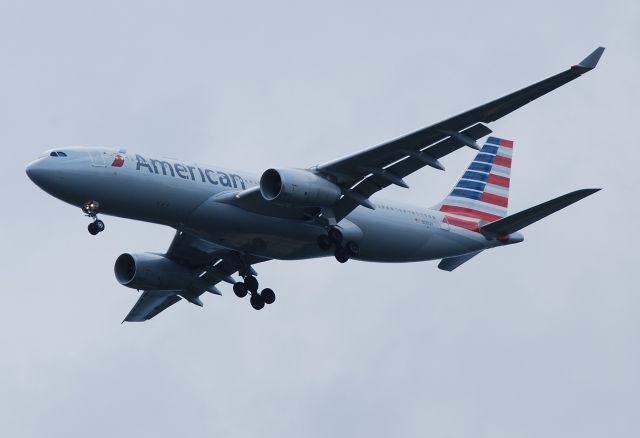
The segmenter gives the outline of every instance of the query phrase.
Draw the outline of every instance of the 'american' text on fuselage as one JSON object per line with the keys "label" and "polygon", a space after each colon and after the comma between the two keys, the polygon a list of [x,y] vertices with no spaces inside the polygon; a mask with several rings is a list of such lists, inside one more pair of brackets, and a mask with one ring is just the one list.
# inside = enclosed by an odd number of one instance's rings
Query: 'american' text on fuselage
{"label": "'american' text on fuselage", "polygon": [[142,167],[148,169],[150,173],[159,174],[161,169],[163,175],[169,175],[172,177],[178,177],[184,179],[196,180],[198,175],[201,182],[228,187],[238,188],[239,186],[243,189],[247,188],[242,177],[236,174],[228,174],[224,172],[201,168],[197,166],[187,165],[177,163],[173,164],[165,160],[151,159],[147,160],[142,156],[136,153],[136,170],[140,171]]}

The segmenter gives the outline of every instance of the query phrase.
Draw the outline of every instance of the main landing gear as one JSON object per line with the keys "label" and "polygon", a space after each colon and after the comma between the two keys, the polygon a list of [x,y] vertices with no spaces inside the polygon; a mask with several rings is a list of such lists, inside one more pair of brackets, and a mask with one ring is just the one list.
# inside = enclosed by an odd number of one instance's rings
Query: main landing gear
{"label": "main landing gear", "polygon": [[233,291],[239,298],[243,298],[249,293],[251,294],[250,301],[251,306],[255,309],[258,310],[262,309],[265,305],[274,303],[276,298],[274,291],[268,287],[264,289],[258,294],[259,284],[255,276],[251,275],[247,275],[243,277],[244,281],[236,282],[233,286]]}
{"label": "main landing gear", "polygon": [[337,261],[341,263],[347,262],[350,258],[358,255],[360,250],[359,245],[353,241],[348,241],[343,246],[343,235],[339,228],[333,226],[328,229],[327,234],[320,235],[317,240],[318,245],[322,250],[327,251],[334,247],[335,247],[334,255]]}
{"label": "main landing gear", "polygon": [[93,219],[93,221],[88,226],[88,230],[91,235],[96,235],[104,230],[105,226],[104,222],[98,219],[97,215],[99,211],[99,203],[96,201],[86,201],[82,206],[82,210],[85,215]]}

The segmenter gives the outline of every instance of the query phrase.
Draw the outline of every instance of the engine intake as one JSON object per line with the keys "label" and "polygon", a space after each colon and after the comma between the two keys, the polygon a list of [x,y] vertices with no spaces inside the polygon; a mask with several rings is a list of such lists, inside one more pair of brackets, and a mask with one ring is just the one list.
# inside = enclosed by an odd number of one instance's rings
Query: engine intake
{"label": "engine intake", "polygon": [[153,290],[180,290],[185,289],[193,282],[193,276],[190,270],[175,262],[159,254],[148,253],[134,254],[124,253],[118,257],[115,263],[114,270],[117,281],[121,284],[128,287],[136,289]]}
{"label": "engine intake", "polygon": [[340,198],[342,191],[340,187],[333,183],[307,170],[295,169],[274,169],[273,168],[265,171],[261,177],[260,182],[260,191],[264,199],[279,205],[296,207],[301,206],[307,207],[314,206],[331,206]]}

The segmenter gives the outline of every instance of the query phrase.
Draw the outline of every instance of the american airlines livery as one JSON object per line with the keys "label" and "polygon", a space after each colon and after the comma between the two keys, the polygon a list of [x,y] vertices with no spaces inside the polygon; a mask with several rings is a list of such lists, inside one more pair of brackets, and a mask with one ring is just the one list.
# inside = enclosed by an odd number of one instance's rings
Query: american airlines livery
{"label": "american airlines livery", "polygon": [[[485,250],[524,241],[521,229],[599,190],[583,188],[509,216],[507,212],[514,141],[493,136],[486,125],[594,69],[604,50],[601,46],[575,66],[518,91],[392,141],[320,165],[295,169],[269,168],[259,175],[186,161],[180,161],[119,149],[79,147],[63,147],[47,151],[27,166],[26,173],[32,181],[49,194],[80,208],[92,220],[87,229],[93,236],[105,230],[105,223],[97,217],[100,213],[165,225],[178,230],[166,253],[124,253],[115,260],[115,277],[121,285],[144,291],[123,321],[146,321],[182,299],[202,307],[201,295],[206,292],[222,295],[215,285],[221,282],[231,283],[238,298],[250,294],[250,303],[255,310],[275,302],[275,292],[269,288],[260,290],[254,265],[273,259],[290,260],[334,256],[340,264],[352,259],[381,262],[407,262],[440,259],[439,268],[450,272]],[[430,208],[405,205],[370,197],[391,184],[408,188],[403,178],[424,167],[445,170],[439,159],[465,146],[479,151],[451,192],[438,204]],[[487,136],[481,148],[476,141]]]}

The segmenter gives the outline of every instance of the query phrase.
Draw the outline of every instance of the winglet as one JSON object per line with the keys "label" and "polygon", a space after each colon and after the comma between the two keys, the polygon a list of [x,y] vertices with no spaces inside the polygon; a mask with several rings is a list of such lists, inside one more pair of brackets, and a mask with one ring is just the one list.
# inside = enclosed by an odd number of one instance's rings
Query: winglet
{"label": "winglet", "polygon": [[604,47],[598,47],[589,55],[580,62],[576,67],[586,70],[590,70],[594,69],[597,65],[605,49]]}

